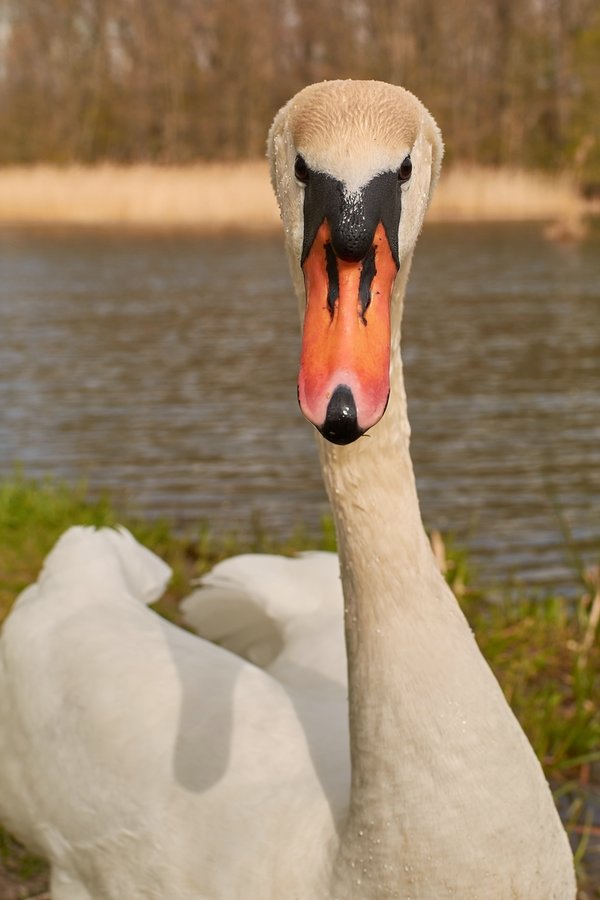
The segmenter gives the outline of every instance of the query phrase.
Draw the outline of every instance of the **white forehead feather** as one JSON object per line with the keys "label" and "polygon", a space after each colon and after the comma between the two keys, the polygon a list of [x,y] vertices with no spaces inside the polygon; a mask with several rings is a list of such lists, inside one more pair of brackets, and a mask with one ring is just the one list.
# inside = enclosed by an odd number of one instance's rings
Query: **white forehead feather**
{"label": "white forehead feather", "polygon": [[[309,166],[317,171],[326,172],[345,184],[349,191],[354,191],[382,172],[397,169],[406,155],[411,152],[417,138],[424,131],[433,151],[433,183],[437,179],[442,153],[441,139],[435,122],[419,101],[406,89],[381,82],[344,80],[324,82],[309,86],[297,94],[276,116],[269,137],[269,154],[273,160],[275,145],[283,140],[289,154],[301,154]],[[274,182],[278,174],[273,171]]]}

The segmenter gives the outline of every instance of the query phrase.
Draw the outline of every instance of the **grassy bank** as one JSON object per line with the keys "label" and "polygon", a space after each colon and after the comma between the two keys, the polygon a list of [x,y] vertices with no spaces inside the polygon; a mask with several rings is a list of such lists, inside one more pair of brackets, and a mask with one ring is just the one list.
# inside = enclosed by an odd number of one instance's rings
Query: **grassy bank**
{"label": "grassy bank", "polygon": [[[145,165],[122,167],[109,165],[87,168],[74,166],[65,168],[45,166],[0,169],[0,223],[115,225],[150,227],[192,227],[207,230],[240,229],[252,231],[268,231],[278,227],[279,217],[270,186],[266,161],[234,164],[202,164],[186,167],[160,167]],[[542,220],[577,221],[584,212],[584,206],[573,183],[566,177],[514,170],[475,168],[454,168],[444,172],[429,215],[429,221],[497,221]]]}
{"label": "grassy bank", "polygon": [[[593,820],[592,796],[600,794],[600,713],[597,700],[597,683],[600,666],[600,649],[597,638],[600,615],[600,568],[580,572],[580,599],[569,602],[559,596],[536,597],[507,595],[502,602],[492,602],[472,586],[467,559],[434,534],[432,541],[436,555],[475,630],[481,649],[492,666],[547,772],[572,837],[581,883],[580,900],[600,896],[600,823]],[[85,491],[50,483],[38,484],[17,476],[0,484],[0,620],[6,616],[17,593],[36,578],[43,558],[62,531],[74,522],[108,526],[119,521],[131,528],[138,538],[169,562],[175,573],[166,597],[157,605],[160,612],[176,620],[178,603],[189,589],[189,582],[225,556],[245,550],[290,552],[314,546],[333,549],[332,527],[326,525],[318,542],[299,533],[284,544],[270,539],[257,528],[254,538],[241,543],[235,537],[215,539],[204,527],[186,536],[176,535],[167,523],[149,523],[115,510],[107,498],[89,500]],[[44,882],[44,868],[7,836],[0,834],[0,900],[10,900],[39,894]]]}

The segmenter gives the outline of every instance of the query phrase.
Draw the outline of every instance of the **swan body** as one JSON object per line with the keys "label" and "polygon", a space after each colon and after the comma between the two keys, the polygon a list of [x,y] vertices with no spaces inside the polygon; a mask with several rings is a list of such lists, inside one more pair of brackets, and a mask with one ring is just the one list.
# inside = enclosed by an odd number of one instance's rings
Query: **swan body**
{"label": "swan body", "polygon": [[[269,136],[269,155],[303,327],[299,398],[304,415],[317,426],[321,465],[337,528],[348,682],[337,657],[328,669],[323,649],[310,653],[311,624],[340,635],[331,606],[310,589],[310,572],[323,567],[340,604],[336,562],[315,557],[284,566],[272,559],[233,561],[206,579],[207,605],[189,603],[186,616],[255,663],[163,621],[144,605],[164,583],[165,569],[125,533],[71,529],[52,552],[37,584],[25,592],[6,623],[0,647],[0,817],[17,836],[51,860],[53,900],[180,898],[271,900],[441,900],[573,900],[576,891],[570,848],[540,766],[438,570],[422,526],[409,449],[409,433],[399,345],[403,297],[412,253],[440,167],[442,144],[435,122],[419,101],[403,89],[376,82],[341,81],[308,86],[278,113]],[[251,600],[240,622],[227,623],[227,609],[244,610],[244,596]],[[294,571],[305,586],[304,596],[289,583]],[[253,587],[260,564],[266,588]]]}
{"label": "swan body", "polygon": [[74,527],[63,536],[47,559],[38,582],[21,594],[3,630],[0,658],[0,817],[15,835],[52,862],[52,900],[164,898],[274,898],[305,895],[307,860],[313,872],[324,872],[323,856],[335,830],[332,811],[318,777],[325,779],[338,811],[343,802],[340,776],[316,745],[308,751],[306,733],[326,728],[319,715],[333,717],[333,729],[346,727],[327,696],[311,712],[314,721],[304,721],[277,681],[253,665],[163,620],[144,604],[160,596],[170,573],[166,566],[125,532]]}

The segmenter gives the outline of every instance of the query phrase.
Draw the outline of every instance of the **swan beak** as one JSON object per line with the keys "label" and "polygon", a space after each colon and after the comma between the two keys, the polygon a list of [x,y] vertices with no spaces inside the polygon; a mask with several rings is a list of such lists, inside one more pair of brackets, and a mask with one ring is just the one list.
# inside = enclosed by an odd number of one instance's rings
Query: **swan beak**
{"label": "swan beak", "polygon": [[298,397],[302,413],[330,441],[337,444],[349,444],[378,422],[386,409],[389,393],[390,336],[390,305],[392,289],[398,268],[383,225],[380,221],[366,255],[359,261],[341,259],[334,251],[330,226],[326,218],[320,226],[302,266],[305,280],[306,298],[298,389]]}

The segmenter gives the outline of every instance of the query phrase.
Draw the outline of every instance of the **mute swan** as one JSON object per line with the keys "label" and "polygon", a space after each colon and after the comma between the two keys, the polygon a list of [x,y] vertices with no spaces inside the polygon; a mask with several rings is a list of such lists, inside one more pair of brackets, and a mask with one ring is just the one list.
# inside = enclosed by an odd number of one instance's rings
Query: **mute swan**
{"label": "mute swan", "polygon": [[[26,591],[5,625],[0,654],[0,815],[17,836],[51,860],[53,900],[165,898],[172,900],[378,900],[389,897],[436,900],[450,895],[464,900],[573,900],[575,885],[570,849],[542,771],[436,565],[422,527],[411,461],[399,341],[403,294],[416,241],[440,166],[442,145],[434,120],[410,92],[380,82],[345,82],[316,84],[303,90],[278,113],[269,135],[271,170],[286,233],[286,247],[304,324],[298,396],[305,416],[318,427],[321,465],[335,517],[343,591],[349,701],[337,670],[298,673],[295,653],[278,678],[238,656],[163,621],[143,605],[164,584],[164,569],[125,533],[71,529],[46,561],[39,583]],[[265,611],[280,629],[286,617],[277,603]],[[272,646],[260,648],[258,661],[276,666]]]}

